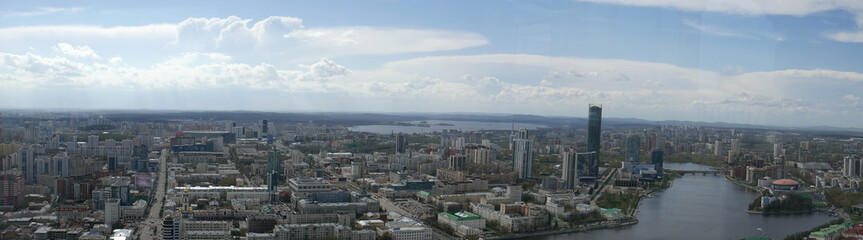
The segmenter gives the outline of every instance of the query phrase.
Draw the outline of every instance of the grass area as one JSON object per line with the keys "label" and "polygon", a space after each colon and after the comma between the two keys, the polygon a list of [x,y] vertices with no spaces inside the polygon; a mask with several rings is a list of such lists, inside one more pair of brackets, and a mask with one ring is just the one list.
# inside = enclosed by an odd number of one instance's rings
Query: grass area
{"label": "grass area", "polygon": [[680,173],[674,172],[665,172],[663,175],[662,181],[657,183],[657,182],[647,184],[645,187],[649,192],[653,192],[665,189],[669,187],[670,187],[672,181],[680,177]]}
{"label": "grass area", "polygon": [[616,208],[620,210],[625,213],[629,213],[635,206],[637,202],[638,198],[638,193],[619,193],[617,194],[605,194],[600,197],[597,202],[597,206],[604,208]]}
{"label": "grass area", "polygon": [[851,211],[851,206],[863,203],[863,192],[849,192],[837,190],[826,190],[825,195],[828,205],[833,205],[838,207],[842,207],[846,211]]}

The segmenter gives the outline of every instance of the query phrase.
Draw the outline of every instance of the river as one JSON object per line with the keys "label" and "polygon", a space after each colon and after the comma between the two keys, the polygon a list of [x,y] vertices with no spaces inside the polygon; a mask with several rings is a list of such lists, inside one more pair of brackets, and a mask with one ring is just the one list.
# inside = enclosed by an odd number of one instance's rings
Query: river
{"label": "river", "polygon": [[[809,214],[781,215],[760,215],[745,213],[747,206],[757,197],[759,193],[734,184],[720,176],[687,174],[675,180],[670,188],[654,194],[652,198],[644,199],[636,215],[639,220],[638,224],[623,227],[585,232],[538,237],[532,239],[558,240],[569,239],[738,239],[748,237],[760,237],[761,233],[756,228],[762,228],[768,238],[781,239],[790,234],[810,229],[834,219],[825,213],[818,212]],[[690,163],[666,163],[664,168],[686,170],[710,169],[709,166]]]}
{"label": "river", "polygon": [[[366,132],[380,134],[401,133],[413,134],[414,133],[422,133],[437,132],[446,129],[465,131],[492,130],[509,130],[513,128],[513,124],[504,122],[486,122],[464,121],[454,121],[432,120],[428,120],[429,127],[390,125],[363,125],[347,128],[351,131],[358,132]],[[515,131],[522,128],[531,130],[539,128],[543,128],[548,126],[535,124],[515,123],[514,125]],[[411,124],[420,124],[420,121],[412,121]]]}

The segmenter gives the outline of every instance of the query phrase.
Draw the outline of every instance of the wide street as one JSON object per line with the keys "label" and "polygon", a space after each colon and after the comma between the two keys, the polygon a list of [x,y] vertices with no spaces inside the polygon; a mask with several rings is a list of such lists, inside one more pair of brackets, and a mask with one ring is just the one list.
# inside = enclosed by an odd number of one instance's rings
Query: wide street
{"label": "wide street", "polygon": [[[162,219],[159,215],[162,209],[163,203],[164,205],[163,198],[165,196],[166,188],[165,189],[167,179],[166,175],[167,171],[167,166],[166,162],[169,151],[165,149],[163,149],[159,161],[160,161],[159,168],[158,179],[155,183],[156,193],[153,197],[151,207],[148,215],[146,219],[139,223],[139,227],[138,234],[140,239],[154,239],[161,238],[161,229]],[[156,229],[156,235],[153,234],[154,230],[152,229]]]}

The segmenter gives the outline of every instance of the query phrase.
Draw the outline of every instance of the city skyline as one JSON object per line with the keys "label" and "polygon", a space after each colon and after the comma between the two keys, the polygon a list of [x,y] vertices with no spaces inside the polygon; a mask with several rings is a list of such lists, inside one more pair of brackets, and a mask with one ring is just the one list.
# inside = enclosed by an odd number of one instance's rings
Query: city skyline
{"label": "city skyline", "polygon": [[777,126],[817,126],[862,127],[855,119],[862,117],[860,98],[863,87],[861,45],[861,4],[808,2],[757,5],[738,0],[719,4],[682,1],[523,2],[489,3],[328,2],[311,5],[267,1],[254,5],[193,2],[163,4],[161,8],[130,3],[50,2],[4,4],[0,13],[0,70],[0,108],[230,110],[328,112],[465,112],[587,117],[581,108],[589,103],[603,103],[606,117],[738,123]]}

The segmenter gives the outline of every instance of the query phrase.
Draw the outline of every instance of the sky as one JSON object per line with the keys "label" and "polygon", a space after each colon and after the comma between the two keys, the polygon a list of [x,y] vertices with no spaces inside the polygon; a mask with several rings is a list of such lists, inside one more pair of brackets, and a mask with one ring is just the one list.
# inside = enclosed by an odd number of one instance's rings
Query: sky
{"label": "sky", "polygon": [[604,117],[723,122],[780,126],[818,126],[863,127],[863,9],[863,1],[817,0],[720,0],[452,1],[143,1],[0,1],[0,109],[139,109],[293,111],[312,112],[439,112],[498,113],[585,117],[589,103],[602,104]]}

